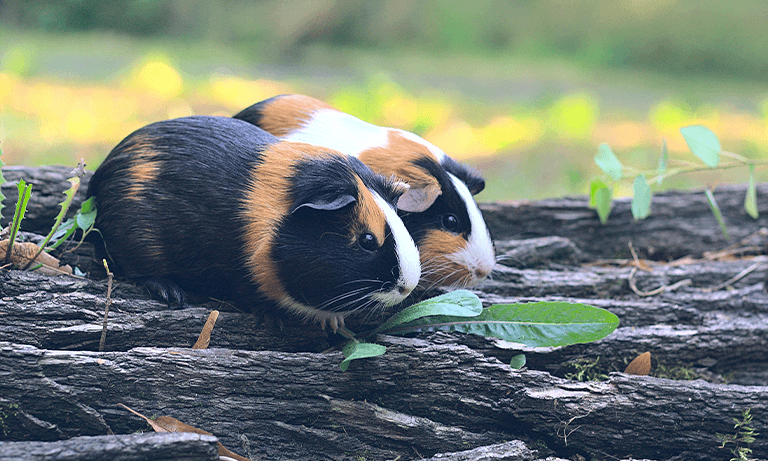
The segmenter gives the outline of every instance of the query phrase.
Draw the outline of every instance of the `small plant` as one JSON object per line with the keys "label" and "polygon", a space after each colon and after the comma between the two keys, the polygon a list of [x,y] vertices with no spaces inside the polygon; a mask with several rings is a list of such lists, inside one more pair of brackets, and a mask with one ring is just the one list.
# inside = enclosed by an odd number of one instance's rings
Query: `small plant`
{"label": "small plant", "polygon": [[[759,435],[750,425],[752,420],[751,409],[747,409],[742,414],[742,419],[732,418],[735,424],[736,434],[716,434],[717,438],[723,442],[720,448],[724,448],[728,445],[733,456],[730,461],[749,461],[753,450],[748,446],[755,441],[755,436]],[[734,448],[730,448],[731,443]]]}
{"label": "small plant", "polygon": [[[64,201],[59,204],[61,208],[49,233],[40,244],[36,246],[32,245],[32,252],[25,243],[25,249],[21,254],[20,260],[15,260],[13,265],[25,270],[34,270],[44,265],[38,258],[44,251],[48,252],[55,248],[74,234],[77,229],[81,229],[83,233],[80,243],[93,228],[96,215],[96,209],[92,199],[86,200],[83,204],[75,217],[61,224],[81,183],[81,179],[84,174],[84,163],[81,161],[73,172],[74,176],[68,179],[71,185],[65,192],[66,197]],[[8,241],[3,241],[5,245],[4,266],[10,266],[14,255],[13,247],[17,240],[21,223],[24,217],[31,194],[32,185],[21,179],[17,182],[18,194],[14,216],[8,229]],[[0,184],[5,182],[0,169]],[[48,257],[48,261],[55,260],[55,258]],[[4,198],[0,193],[0,200]],[[38,265],[32,266],[36,261]],[[53,241],[51,246],[47,245]]]}
{"label": "small plant", "polygon": [[610,378],[608,375],[602,371],[598,365],[600,361],[600,357],[595,358],[596,359],[581,358],[574,360],[567,365],[575,371],[569,373],[565,373],[564,378],[582,382],[587,381],[604,381]]}
{"label": "small plant", "polygon": [[23,219],[26,212],[26,208],[31,195],[32,184],[28,184],[21,178],[17,184],[18,193],[18,197],[13,218],[9,227],[8,240],[4,261],[4,265],[9,265],[11,261],[12,249],[17,237],[21,222]]}
{"label": "small plant", "polygon": [[[716,169],[721,170],[745,166],[749,172],[749,183],[744,203],[745,210],[754,219],[758,218],[756,195],[755,166],[768,164],[767,160],[752,160],[731,152],[723,151],[716,135],[704,126],[695,125],[681,128],[680,131],[692,153],[702,161],[703,165],[680,160],[676,162],[682,165],[675,168],[668,168],[669,159],[666,142],[662,143],[661,154],[656,170],[650,171],[640,171],[622,164],[613,152],[608,144],[601,144],[594,160],[598,167],[607,175],[608,179],[594,179],[590,187],[590,206],[595,208],[602,223],[606,223],[612,207],[612,185],[620,181],[628,179],[633,179],[633,194],[631,206],[633,217],[637,220],[644,219],[650,215],[652,198],[651,185],[661,185],[664,179],[681,174]],[[712,212],[719,224],[724,235],[728,238],[727,229],[710,187],[705,193]],[[721,163],[721,157],[728,157],[734,161],[727,163]]]}
{"label": "small plant", "polygon": [[654,377],[676,380],[686,380],[705,379],[702,375],[696,373],[690,365],[678,365],[670,366],[663,363],[657,363],[656,370],[653,374]]}
{"label": "small plant", "polygon": [[[387,348],[378,344],[361,341],[379,333],[398,334],[438,330],[471,333],[497,338],[534,347],[553,347],[595,341],[613,332],[619,323],[619,318],[606,310],[582,304],[561,302],[545,302],[495,305],[483,309],[480,299],[474,294],[466,290],[457,290],[416,304],[396,314],[375,330],[358,336],[344,328],[339,332],[350,339],[342,351],[345,358],[341,365],[342,370],[346,370],[352,360],[382,355]],[[515,363],[524,365],[524,360],[518,356]]]}

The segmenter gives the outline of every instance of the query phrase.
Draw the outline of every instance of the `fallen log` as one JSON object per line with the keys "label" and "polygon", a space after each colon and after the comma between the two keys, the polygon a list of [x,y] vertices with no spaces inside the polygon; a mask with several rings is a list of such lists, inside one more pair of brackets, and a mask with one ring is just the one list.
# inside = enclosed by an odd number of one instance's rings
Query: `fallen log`
{"label": "fallen log", "polygon": [[[146,424],[116,406],[120,402],[145,414],[170,416],[214,434],[231,450],[242,449],[242,438],[252,441],[250,448],[257,458],[275,459],[279,454],[294,459],[342,458],[345,453],[369,453],[378,460],[408,453],[426,455],[535,435],[551,447],[579,447],[587,452],[620,457],[722,459],[716,434],[733,432],[732,417],[739,417],[742,409],[751,409],[756,432],[768,431],[764,417],[768,412],[768,387],[725,386],[699,381],[688,382],[615,374],[606,382],[573,382],[538,371],[516,371],[496,360],[459,345],[436,345],[424,340],[387,337],[388,353],[375,360],[355,362],[346,373],[339,370],[340,352],[317,354],[219,349],[206,350],[146,348],[110,353],[49,351],[8,343],[0,345],[3,361],[0,395],[12,396],[16,411],[5,419],[26,429],[25,438],[51,438],[101,434],[109,429],[122,433],[143,429]],[[768,449],[768,443],[758,439],[752,446],[756,454]]]}
{"label": "fallen log", "polygon": [[[118,279],[112,297],[105,353],[97,353],[106,290],[91,248],[67,256],[86,268],[89,278],[58,277],[8,270],[0,272],[0,430],[1,440],[53,441],[114,432],[123,434],[146,429],[146,423],[114,405],[121,402],[147,415],[168,415],[215,434],[229,449],[259,459],[421,459],[487,459],[488,455],[522,459],[581,456],[598,459],[730,459],[728,447],[720,449],[725,434],[734,434],[733,419],[750,410],[754,431],[765,434],[768,405],[768,296],[764,290],[767,206],[761,205],[761,217],[754,221],[741,210],[745,187],[722,187],[715,194],[733,239],[725,241],[702,194],[671,192],[654,196],[654,215],[643,221],[632,221],[627,200],[618,200],[607,225],[601,225],[584,198],[481,205],[496,240],[500,262],[492,279],[475,290],[485,304],[555,300],[588,303],[617,313],[621,326],[602,341],[560,348],[531,348],[494,339],[446,332],[426,333],[414,338],[378,337],[389,349],[383,357],[353,362],[346,374],[339,370],[341,338],[293,319],[255,316],[215,300],[196,300],[187,309],[172,309],[150,298],[144,289]],[[35,178],[34,217],[21,227],[46,234],[65,189],[68,168],[20,169],[3,173]],[[618,374],[635,355],[651,350],[655,375],[666,376],[670,368],[711,381],[685,381]],[[212,309],[221,311],[208,351],[189,350]],[[605,381],[584,383],[565,378],[584,360],[598,364]],[[768,458],[767,438],[758,436],[750,446],[754,458]],[[525,352],[528,368],[518,372],[506,365],[512,356]],[[352,318],[349,325],[357,332],[381,319]],[[758,204],[768,191],[768,185],[758,186]],[[7,207],[16,200],[4,184]]]}
{"label": "fallen log", "polygon": [[191,433],[150,433],[144,434],[118,435],[89,437],[85,436],[57,442],[0,442],[0,459],[10,460],[45,461],[142,461],[149,459],[168,461],[218,461],[217,442],[216,437]]}

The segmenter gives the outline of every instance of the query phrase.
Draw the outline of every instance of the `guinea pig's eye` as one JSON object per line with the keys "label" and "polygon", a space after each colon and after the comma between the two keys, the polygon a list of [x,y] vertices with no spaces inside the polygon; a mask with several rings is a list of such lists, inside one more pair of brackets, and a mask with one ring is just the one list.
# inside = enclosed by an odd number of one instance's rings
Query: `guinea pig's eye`
{"label": "guinea pig's eye", "polygon": [[364,233],[359,236],[358,241],[360,247],[367,251],[371,251],[372,252],[378,250],[378,245],[376,239],[374,235],[370,233]]}
{"label": "guinea pig's eye", "polygon": [[442,226],[447,230],[451,232],[456,232],[459,227],[459,223],[458,219],[455,215],[451,214],[447,214],[442,216]]}

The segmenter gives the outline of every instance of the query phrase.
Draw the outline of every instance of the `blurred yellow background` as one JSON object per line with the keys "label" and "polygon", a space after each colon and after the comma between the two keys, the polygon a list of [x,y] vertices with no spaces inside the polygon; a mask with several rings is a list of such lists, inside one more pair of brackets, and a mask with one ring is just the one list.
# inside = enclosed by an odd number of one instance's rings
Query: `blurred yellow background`
{"label": "blurred yellow background", "polygon": [[[766,8],[761,2],[735,1],[725,8],[715,1],[529,2],[382,1],[190,2],[173,1],[59,2],[0,1],[0,145],[6,165],[76,164],[82,156],[91,169],[128,133],[153,121],[195,114],[229,116],[255,102],[281,93],[307,93],[372,123],[402,128],[419,134],[454,157],[480,169],[489,181],[479,200],[538,198],[587,193],[590,179],[601,174],[592,160],[600,143],[607,142],[626,166],[654,168],[664,138],[673,157],[695,162],[678,130],[684,125],[704,124],[717,134],[724,148],[751,158],[768,158],[768,49],[768,29],[758,15]],[[746,181],[746,168],[676,179],[664,187],[694,187]],[[617,186],[617,195],[628,195],[631,182]]]}

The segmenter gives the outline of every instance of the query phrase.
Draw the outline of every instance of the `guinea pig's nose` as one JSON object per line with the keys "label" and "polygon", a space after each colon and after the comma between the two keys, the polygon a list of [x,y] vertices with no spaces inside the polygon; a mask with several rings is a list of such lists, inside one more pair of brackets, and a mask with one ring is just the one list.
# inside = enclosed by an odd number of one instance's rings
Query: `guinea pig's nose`
{"label": "guinea pig's nose", "polygon": [[403,286],[404,285],[399,285],[398,287],[398,291],[400,295],[405,295],[409,294],[412,290],[407,287]]}
{"label": "guinea pig's nose", "polygon": [[473,274],[476,279],[483,279],[490,275],[491,270],[484,268],[477,268],[473,270]]}

